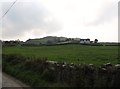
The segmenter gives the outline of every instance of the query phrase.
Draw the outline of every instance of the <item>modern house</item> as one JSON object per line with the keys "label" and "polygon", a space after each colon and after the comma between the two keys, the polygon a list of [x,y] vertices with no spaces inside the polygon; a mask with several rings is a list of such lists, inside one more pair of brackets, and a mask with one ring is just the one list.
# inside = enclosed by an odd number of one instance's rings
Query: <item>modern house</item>
{"label": "modern house", "polygon": [[90,39],[80,39],[80,44],[89,44],[98,43],[98,39],[93,40],[95,41],[90,41]]}
{"label": "modern house", "polygon": [[80,43],[83,44],[90,44],[90,39],[80,39]]}

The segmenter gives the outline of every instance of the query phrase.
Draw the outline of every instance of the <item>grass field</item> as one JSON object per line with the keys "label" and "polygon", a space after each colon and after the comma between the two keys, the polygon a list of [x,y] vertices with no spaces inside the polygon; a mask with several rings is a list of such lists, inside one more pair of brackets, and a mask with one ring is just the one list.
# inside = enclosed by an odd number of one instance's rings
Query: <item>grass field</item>
{"label": "grass field", "polygon": [[3,54],[16,54],[30,57],[47,58],[49,60],[57,61],[62,62],[72,63],[76,63],[89,64],[89,63],[96,64],[101,64],[105,63],[110,62],[114,64],[119,63],[118,58],[118,47],[116,46],[95,46],[79,45],[75,45],[71,44],[73,45],[65,45],[49,46],[27,46],[11,47],[3,47]]}
{"label": "grass field", "polygon": [[[118,47],[116,46],[92,46],[73,44],[69,44],[67,45],[45,46],[23,46],[3,47],[3,53],[2,70],[7,73],[15,77],[25,83],[29,85],[35,89],[37,89],[33,87],[88,87],[92,88],[97,87],[108,87],[112,86],[119,87],[120,77],[119,78],[120,73],[115,66],[109,67],[102,67],[101,65],[105,63],[112,62],[110,63],[115,64],[120,63],[118,55]],[[61,65],[62,63],[55,64],[49,63],[42,59],[47,58],[48,60],[52,60],[61,62],[74,63],[78,64],[79,63],[84,65],[75,65],[69,64],[65,65]],[[96,65],[95,66],[85,65],[91,63]],[[12,55],[9,54],[14,54]]]}

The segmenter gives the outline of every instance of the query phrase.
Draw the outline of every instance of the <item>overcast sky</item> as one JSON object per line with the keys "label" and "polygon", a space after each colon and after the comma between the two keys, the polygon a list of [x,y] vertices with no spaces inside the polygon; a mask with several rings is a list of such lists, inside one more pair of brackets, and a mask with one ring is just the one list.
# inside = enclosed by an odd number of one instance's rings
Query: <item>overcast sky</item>
{"label": "overcast sky", "polygon": [[[18,0],[15,4],[2,20],[2,39],[5,40],[14,40],[19,39],[24,41],[30,38],[39,38],[47,36],[59,36],[70,37],[77,38],[75,37],[82,38],[89,38],[92,40],[97,39],[102,42],[117,42],[118,40],[118,1],[120,0],[23,0]],[[3,0],[3,3],[2,1],[0,2],[2,6],[3,7],[0,7],[2,11],[2,14],[0,11],[0,15],[5,13],[7,9],[11,6],[12,2],[8,2],[11,0]]]}

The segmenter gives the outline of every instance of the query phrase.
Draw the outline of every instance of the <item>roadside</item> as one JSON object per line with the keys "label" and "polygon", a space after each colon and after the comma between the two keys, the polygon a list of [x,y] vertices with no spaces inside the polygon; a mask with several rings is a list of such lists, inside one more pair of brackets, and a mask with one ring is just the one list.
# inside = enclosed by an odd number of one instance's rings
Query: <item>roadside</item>
{"label": "roadside", "polygon": [[14,87],[12,88],[17,87],[19,87],[19,89],[24,89],[21,87],[29,87],[29,86],[24,84],[20,81],[16,79],[5,73],[2,73],[2,87]]}

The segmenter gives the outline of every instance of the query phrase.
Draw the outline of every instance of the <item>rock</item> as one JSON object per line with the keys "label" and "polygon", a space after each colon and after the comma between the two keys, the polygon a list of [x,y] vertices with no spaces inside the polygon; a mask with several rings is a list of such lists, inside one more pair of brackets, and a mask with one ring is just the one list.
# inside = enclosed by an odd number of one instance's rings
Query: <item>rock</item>
{"label": "rock", "polygon": [[111,63],[108,63],[104,66],[106,66],[107,70],[112,71],[113,68]]}
{"label": "rock", "polygon": [[52,64],[58,63],[55,61],[45,61]]}
{"label": "rock", "polygon": [[69,65],[74,66],[74,64],[72,63]]}
{"label": "rock", "polygon": [[66,67],[66,65],[62,65],[62,67]]}
{"label": "rock", "polygon": [[70,68],[74,68],[74,66],[70,66]]}
{"label": "rock", "polygon": [[106,71],[106,68],[102,68],[103,71]]}
{"label": "rock", "polygon": [[93,64],[89,64],[89,66],[93,67],[94,65]]}
{"label": "rock", "polygon": [[120,69],[120,64],[116,64],[115,67],[116,69]]}
{"label": "rock", "polygon": [[110,63],[105,64],[106,67],[110,67],[111,66],[112,68],[112,64]]}

